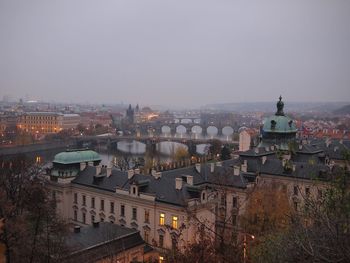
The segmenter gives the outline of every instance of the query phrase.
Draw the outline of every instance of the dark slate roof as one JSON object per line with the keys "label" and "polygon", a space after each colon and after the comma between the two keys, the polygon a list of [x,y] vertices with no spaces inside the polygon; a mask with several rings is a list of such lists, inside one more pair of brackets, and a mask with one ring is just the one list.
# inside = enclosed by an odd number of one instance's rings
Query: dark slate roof
{"label": "dark slate roof", "polygon": [[286,171],[282,165],[282,161],[277,159],[273,160],[274,159],[268,159],[263,165],[261,160],[247,160],[248,166],[248,172],[253,173],[260,171],[260,173],[265,174],[273,175],[290,177],[304,179],[314,179],[318,178],[320,179],[324,179],[329,171],[329,168],[325,165],[316,163],[312,164],[301,162],[292,162],[296,166],[295,171]]}
{"label": "dark slate roof", "polygon": [[137,230],[124,227],[114,224],[106,222],[100,222],[98,227],[88,226],[81,227],[79,233],[71,233],[68,237],[66,242],[72,253],[75,253],[105,244],[106,242],[110,242],[115,241],[118,249],[118,241],[123,242],[123,248],[121,243],[120,246],[120,250],[127,249],[140,245],[144,244],[144,242]]}
{"label": "dark slate roof", "polygon": [[274,155],[275,153],[275,151],[272,151],[269,147],[268,151],[265,147],[258,147],[259,152],[257,153],[255,149],[249,149],[248,151],[240,152],[239,153],[240,156],[256,157],[270,155]]}
{"label": "dark slate roof", "polygon": [[[129,180],[128,177],[127,172],[114,169],[109,177],[105,176],[95,176],[96,171],[96,167],[88,166],[72,181],[72,183],[96,188],[107,191],[115,192],[117,188],[129,191],[131,184],[139,185],[139,192],[154,195],[156,201],[182,206],[186,204],[186,199],[199,198],[200,190],[200,186],[207,183],[216,184],[223,184],[232,187],[243,188],[247,185],[242,176],[233,176],[232,166],[236,163],[239,163],[239,160],[229,160],[223,162],[221,167],[215,165],[215,169],[213,173],[210,172],[210,168],[211,164],[201,164],[201,170],[199,174],[194,166],[165,171],[162,171],[161,178],[156,179],[156,178],[150,175],[136,174]],[[181,190],[177,190],[175,187],[175,178],[183,178],[183,186]],[[193,176],[193,186],[186,183],[186,176]]]}
{"label": "dark slate roof", "polygon": [[345,151],[349,151],[350,149],[347,145],[347,143],[344,144],[344,142],[342,143],[338,140],[331,140],[328,146],[325,140],[317,145],[324,151],[325,155],[334,160],[344,160],[344,153]]}

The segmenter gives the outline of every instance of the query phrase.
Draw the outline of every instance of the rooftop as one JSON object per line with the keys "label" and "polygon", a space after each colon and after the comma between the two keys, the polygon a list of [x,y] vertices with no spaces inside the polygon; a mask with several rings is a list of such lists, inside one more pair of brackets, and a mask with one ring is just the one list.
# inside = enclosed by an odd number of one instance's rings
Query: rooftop
{"label": "rooftop", "polygon": [[101,156],[100,158],[99,154],[94,151],[90,150],[76,150],[74,151],[67,151],[56,154],[54,158],[53,163],[64,164],[73,164],[85,162],[90,162],[101,161]]}

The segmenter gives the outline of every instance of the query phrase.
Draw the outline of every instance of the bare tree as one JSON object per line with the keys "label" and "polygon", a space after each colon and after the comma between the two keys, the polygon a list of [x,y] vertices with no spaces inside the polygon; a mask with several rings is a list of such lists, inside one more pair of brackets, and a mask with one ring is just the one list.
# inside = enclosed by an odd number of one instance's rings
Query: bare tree
{"label": "bare tree", "polygon": [[6,262],[59,262],[61,257],[64,253],[65,247],[64,242],[65,224],[57,218],[54,204],[55,200],[52,199],[42,180],[38,179],[38,168],[33,166],[21,157],[9,161],[0,160],[1,167],[0,172],[0,217],[4,217],[5,223],[4,230],[0,238],[0,242],[4,244],[6,251]]}

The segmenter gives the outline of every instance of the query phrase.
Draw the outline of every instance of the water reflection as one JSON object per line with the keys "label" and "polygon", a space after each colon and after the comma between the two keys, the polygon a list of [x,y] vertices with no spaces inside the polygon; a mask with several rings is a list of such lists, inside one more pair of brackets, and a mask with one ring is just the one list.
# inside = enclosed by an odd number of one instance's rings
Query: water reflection
{"label": "water reflection", "polygon": [[146,145],[143,143],[134,140],[130,142],[126,141],[121,141],[117,143],[117,149],[122,152],[126,153],[137,154],[137,155],[144,154],[146,151]]}

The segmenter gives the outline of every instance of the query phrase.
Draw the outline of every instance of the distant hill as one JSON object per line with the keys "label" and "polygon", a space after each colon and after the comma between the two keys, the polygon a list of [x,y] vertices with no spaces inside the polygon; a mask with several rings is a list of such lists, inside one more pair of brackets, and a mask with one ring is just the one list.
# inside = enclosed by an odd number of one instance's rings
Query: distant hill
{"label": "distant hill", "polygon": [[[276,101],[270,102],[256,102],[234,103],[227,103],[209,104],[200,108],[203,110],[208,109],[212,110],[229,111],[244,112],[251,111],[274,112],[276,109]],[[311,112],[309,113],[316,112],[321,112],[330,113],[340,108],[339,107],[349,104],[345,102],[293,102],[285,101],[285,106],[284,108],[285,112]]]}
{"label": "distant hill", "polygon": [[350,104],[348,105],[346,105],[333,111],[334,114],[350,114]]}

